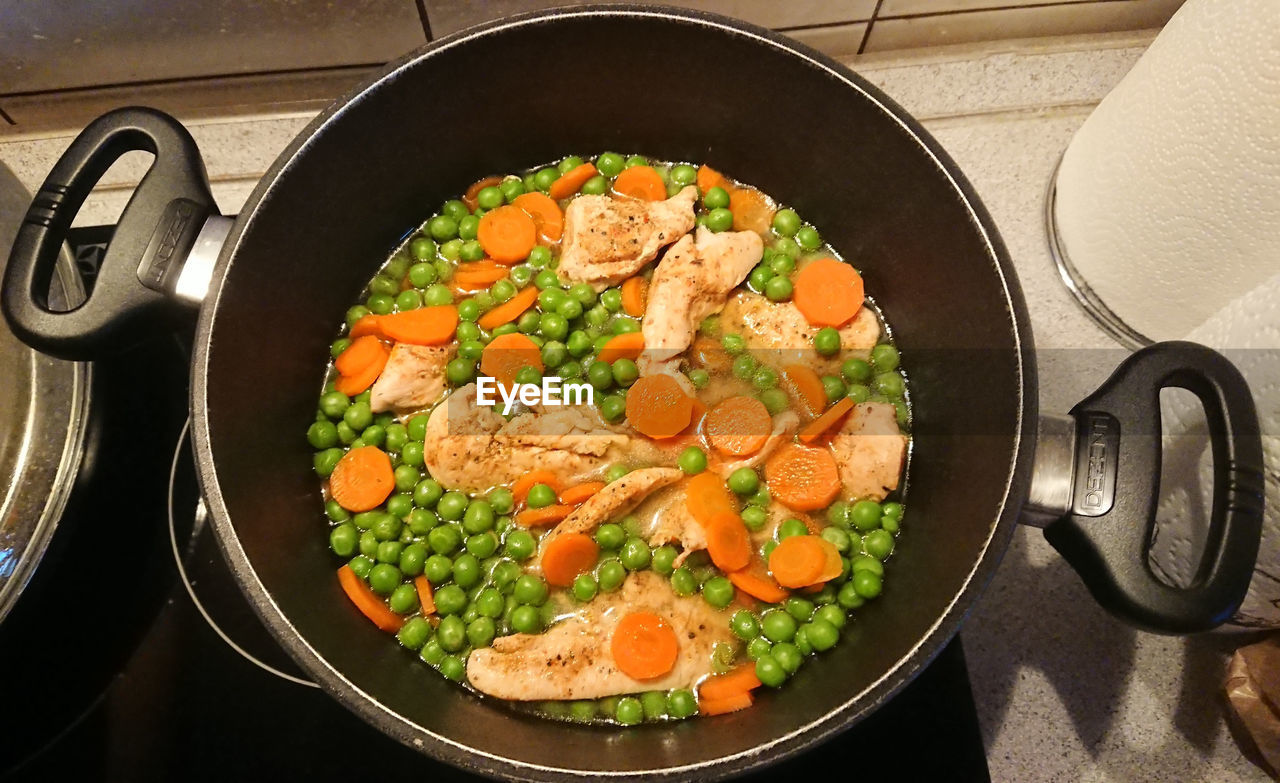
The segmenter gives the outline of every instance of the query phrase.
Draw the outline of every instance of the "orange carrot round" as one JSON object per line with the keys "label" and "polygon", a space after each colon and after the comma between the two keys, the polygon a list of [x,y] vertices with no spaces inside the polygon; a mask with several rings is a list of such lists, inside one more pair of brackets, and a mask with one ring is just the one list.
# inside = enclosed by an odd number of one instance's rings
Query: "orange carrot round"
{"label": "orange carrot round", "polygon": [[826,564],[826,554],[817,537],[809,535],[796,535],[782,540],[769,556],[769,568],[778,584],[785,587],[799,588],[814,584],[819,578]]}
{"label": "orange carrot round", "polygon": [[509,276],[510,272],[509,268],[487,259],[479,261],[458,264],[450,281],[460,288],[471,290],[486,288],[495,282]]}
{"label": "orange carrot round", "polygon": [[486,187],[501,185],[502,178],[497,176],[490,176],[478,180],[467,188],[461,199],[470,211],[475,211],[478,206],[478,195],[480,191]]}
{"label": "orange carrot round", "polygon": [[640,317],[644,315],[647,303],[648,281],[639,275],[626,279],[621,286],[621,301],[624,312],[633,317]]}
{"label": "orange carrot round", "polygon": [[519,370],[526,366],[533,366],[541,372],[543,368],[540,348],[524,334],[514,332],[496,337],[485,347],[481,355],[480,368],[483,373],[494,378],[504,386],[512,385]]}
{"label": "orange carrot round", "polygon": [[360,394],[369,388],[380,376],[388,360],[390,352],[384,346],[382,356],[360,371],[352,375],[340,375],[333,383],[336,390],[350,397]]}
{"label": "orange carrot round", "polygon": [[785,444],[766,461],[764,472],[768,488],[774,498],[791,509],[803,512],[827,507],[840,493],[840,481],[838,467],[829,449],[793,444]]}
{"label": "orange carrot round", "polygon": [[547,195],[535,191],[522,194],[510,203],[526,212],[534,221],[539,235],[545,242],[553,244],[561,239],[563,231],[563,214],[557,202]]}
{"label": "orange carrot round", "polygon": [[531,508],[520,511],[515,518],[515,522],[524,527],[546,527],[560,522],[575,510],[575,506],[563,505],[552,505],[535,509]]}
{"label": "orange carrot round", "polygon": [[451,304],[419,308],[383,316],[379,323],[382,334],[397,342],[419,345],[439,345],[449,341],[453,338],[459,319],[457,308]]}
{"label": "orange carrot round", "polygon": [[537,298],[539,292],[535,286],[530,285],[519,291],[510,299],[485,313],[478,319],[477,324],[482,328],[490,330],[515,320],[533,305]]}
{"label": "orange carrot round", "polygon": [[537,243],[537,228],[535,222],[524,210],[512,205],[504,205],[487,212],[481,217],[477,233],[477,238],[485,252],[489,257],[501,263],[514,264],[524,260]]}
{"label": "orange carrot round", "polygon": [[819,576],[811,586],[820,588],[823,583],[839,576],[843,571],[843,564],[838,550],[834,544],[816,535],[814,537],[823,549],[825,556],[824,566]]}
{"label": "orange carrot round", "polygon": [[578,505],[584,502],[604,488],[606,483],[599,481],[581,483],[565,489],[559,493],[559,500],[561,504],[570,505]]}
{"label": "orange carrot round", "polygon": [[552,538],[545,547],[542,553],[541,565],[544,576],[548,583],[554,586],[570,586],[577,576],[588,571],[595,566],[599,550],[597,544],[591,536],[580,532],[570,532]]}
{"label": "orange carrot round", "polygon": [[697,693],[699,699],[718,700],[727,698],[754,690],[762,685],[755,672],[755,665],[751,663],[744,663],[725,674],[709,677],[699,685]]}
{"label": "orange carrot round", "polygon": [[338,569],[339,582],[344,592],[356,607],[363,614],[383,631],[394,632],[400,629],[404,619],[390,610],[384,601],[372,591],[366,583],[346,564]]}
{"label": "orange carrot round", "polygon": [[334,500],[347,511],[360,512],[372,510],[384,502],[394,489],[395,481],[390,459],[386,453],[374,446],[366,446],[349,450],[338,462],[329,478],[329,488]]}
{"label": "orange carrot round", "polygon": [[535,469],[521,476],[512,484],[511,490],[516,503],[523,504],[531,488],[538,483],[543,483],[559,494],[560,484],[558,476],[553,471],[542,469]]}
{"label": "orange carrot round", "polygon": [[759,190],[744,187],[730,190],[730,209],[733,215],[733,229],[737,231],[748,230],[764,235],[770,231],[775,209],[768,199]]}
{"label": "orange carrot round", "polygon": [[596,357],[601,361],[611,363],[620,358],[626,358],[634,360],[639,357],[644,348],[644,339],[642,333],[637,331],[625,333],[611,337],[602,348]]}
{"label": "orange carrot round", "polygon": [[355,339],[334,361],[334,367],[341,375],[353,375],[363,370],[386,353],[387,349],[376,336],[369,334]]}
{"label": "orange carrot round", "polygon": [[853,408],[855,404],[851,398],[843,397],[820,416],[798,431],[798,439],[803,443],[811,445],[822,439],[825,434],[839,425]]}
{"label": "orange carrot round", "polygon": [[598,173],[593,163],[583,163],[563,174],[553,182],[549,189],[550,198],[558,200],[566,198],[578,192],[584,184]]}
{"label": "orange carrot round", "polygon": [[786,600],[791,595],[788,591],[777,584],[772,578],[767,575],[756,572],[756,567],[731,572],[727,575],[732,584],[738,589],[751,596],[766,603],[776,604]]}
{"label": "orange carrot round", "polygon": [[724,176],[714,169],[704,163],[699,168],[696,177],[696,183],[701,193],[705,195],[709,190],[715,187],[720,187],[727,191],[731,191],[732,187]]}
{"label": "orange carrot round", "polygon": [[678,640],[674,630],[664,618],[651,612],[633,612],[620,619],[611,639],[611,650],[614,661],[620,671],[633,679],[642,680],[652,679],[666,674],[674,667],[678,654]]}
{"label": "orange carrot round", "polygon": [[626,393],[626,413],[628,421],[636,431],[653,438],[668,438],[679,434],[690,423],[693,407],[691,398],[687,396],[676,380],[665,373],[640,377]]}
{"label": "orange carrot round", "polygon": [[381,332],[379,328],[379,323],[382,316],[375,314],[369,314],[360,318],[349,330],[348,337],[353,340],[369,335],[381,336]]}
{"label": "orange carrot round", "polygon": [[799,397],[808,413],[815,417],[821,414],[828,403],[824,386],[818,373],[808,366],[800,364],[793,364],[783,367],[783,375],[787,384],[795,395]]}
{"label": "orange carrot round", "polygon": [[615,179],[612,188],[616,194],[646,201],[658,201],[666,199],[667,195],[666,187],[660,175],[650,166],[634,166],[619,173]]}
{"label": "orange carrot round", "polygon": [[772,421],[765,406],[757,399],[745,396],[735,396],[724,400],[712,407],[704,420],[703,429],[711,445],[723,453],[735,456],[743,456],[753,454],[763,446],[772,429]]}
{"label": "orange carrot round", "polygon": [[686,508],[696,521],[705,527],[711,525],[716,517],[725,514],[736,515],[738,510],[733,494],[723,479],[711,472],[702,472],[690,478],[685,487],[685,500]]}
{"label": "orange carrot round", "polygon": [[793,301],[811,325],[841,327],[855,317],[863,305],[864,299],[863,279],[851,265],[829,258],[812,261],[801,269],[794,278]]}
{"label": "orange carrot round", "polygon": [[712,517],[710,524],[704,526],[708,541],[707,550],[714,564],[726,573],[747,567],[752,555],[751,542],[746,528],[738,514],[721,512]]}
{"label": "orange carrot round", "polygon": [[708,699],[698,701],[699,714],[712,716],[734,712],[749,708],[753,703],[751,692],[743,692],[718,700]]}

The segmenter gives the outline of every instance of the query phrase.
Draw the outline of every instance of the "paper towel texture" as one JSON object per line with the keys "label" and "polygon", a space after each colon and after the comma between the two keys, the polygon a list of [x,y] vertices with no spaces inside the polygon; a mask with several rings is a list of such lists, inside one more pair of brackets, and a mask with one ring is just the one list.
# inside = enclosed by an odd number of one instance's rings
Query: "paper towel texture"
{"label": "paper towel texture", "polygon": [[[1234,621],[1245,626],[1280,626],[1280,274],[1220,310],[1185,337],[1215,348],[1227,355],[1247,379],[1255,401],[1262,433],[1266,479],[1264,526],[1257,564],[1248,595]],[[1207,532],[1206,502],[1212,495],[1211,457],[1202,414],[1184,398],[1162,407],[1164,422],[1162,485],[1156,537],[1151,550],[1152,563],[1175,584],[1188,584],[1194,569],[1194,553],[1202,551]]]}
{"label": "paper towel texture", "polygon": [[1155,340],[1173,339],[1187,333],[1230,302],[1280,271],[1280,0],[1188,0],[1125,78],[1096,108],[1067,147],[1056,181],[1055,217],[1059,236],[1073,265],[1102,301],[1134,329]]}

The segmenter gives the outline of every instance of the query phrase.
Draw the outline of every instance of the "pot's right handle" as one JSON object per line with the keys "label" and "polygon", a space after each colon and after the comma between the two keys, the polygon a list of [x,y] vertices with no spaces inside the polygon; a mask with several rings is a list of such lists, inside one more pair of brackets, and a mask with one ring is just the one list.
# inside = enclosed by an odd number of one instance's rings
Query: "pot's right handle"
{"label": "pot's right handle", "polygon": [[[219,217],[198,149],[188,131],[172,117],[150,108],[132,107],[113,111],[96,119],[71,143],[35,196],[16,237],[4,277],[2,308],[16,336],[36,349],[68,359],[89,359],[105,349],[121,346],[144,333],[161,312],[175,309],[174,301],[197,305],[204,294],[198,283],[182,280],[187,255],[211,226],[224,239],[229,222]],[[51,311],[46,298],[53,267],[75,215],[104,172],[121,156],[136,149],[150,152],[156,157],[123,211],[88,299],[69,311]],[[196,292],[185,296],[183,287]]]}
{"label": "pot's right handle", "polygon": [[[1256,411],[1245,379],[1224,356],[1208,348],[1184,341],[1153,344],[1132,354],[1097,391],[1073,408],[1074,438],[1070,483],[1062,485],[1065,514],[1045,527],[1045,537],[1078,572],[1096,599],[1108,610],[1139,627],[1163,633],[1186,633],[1211,629],[1229,619],[1243,601],[1251,579],[1261,534],[1264,490],[1262,447]],[[1210,528],[1200,566],[1190,586],[1178,588],[1159,580],[1150,567],[1148,553],[1154,532],[1161,464],[1160,390],[1170,387],[1184,388],[1197,396],[1204,407],[1212,445],[1214,481]],[[1053,453],[1054,442],[1039,444]]]}

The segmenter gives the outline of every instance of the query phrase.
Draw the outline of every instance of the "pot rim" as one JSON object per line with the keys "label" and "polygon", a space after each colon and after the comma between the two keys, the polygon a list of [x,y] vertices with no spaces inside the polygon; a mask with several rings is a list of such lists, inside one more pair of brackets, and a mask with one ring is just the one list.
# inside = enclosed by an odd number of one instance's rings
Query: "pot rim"
{"label": "pot rim", "polygon": [[[308,124],[270,166],[248,198],[221,251],[197,325],[191,380],[193,441],[198,478],[221,549],[255,611],[290,655],[340,703],[403,744],[469,771],[497,777],[538,780],[589,779],[657,780],[670,777],[718,779],[764,766],[796,754],[857,723],[914,678],[950,640],[996,569],[1011,537],[1029,484],[1037,415],[1036,376],[1029,316],[1012,263],[991,219],[958,167],[923,127],[890,98],[837,61],[779,33],[713,13],[648,5],[587,5],[535,11],[468,28],[432,42],[388,64],[383,70],[334,102]],[[256,219],[258,206],[270,197],[280,174],[308,150],[309,140],[340,119],[358,98],[395,78],[398,73],[451,48],[510,29],[557,20],[600,16],[663,19],[745,37],[808,62],[875,104],[913,138],[949,181],[983,241],[1000,280],[1017,352],[1018,394],[1013,454],[1000,506],[978,559],[947,607],[915,645],[873,683],[827,714],[769,742],[733,755],[696,763],[641,771],[591,771],[532,764],[478,750],[424,728],[382,705],[323,658],[292,624],[261,581],[237,537],[219,485],[209,429],[207,380],[210,347],[222,288],[240,238]]]}

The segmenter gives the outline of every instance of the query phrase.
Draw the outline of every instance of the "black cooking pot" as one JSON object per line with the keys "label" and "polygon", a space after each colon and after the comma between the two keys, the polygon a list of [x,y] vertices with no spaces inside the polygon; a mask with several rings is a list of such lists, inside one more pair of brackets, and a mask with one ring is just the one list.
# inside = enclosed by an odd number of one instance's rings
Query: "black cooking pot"
{"label": "black cooking pot", "polygon": [[[422,751],[480,773],[532,779],[639,777],[715,778],[766,765],[840,731],[867,715],[924,667],[955,631],[994,570],[1028,497],[1051,538],[1106,606],[1139,626],[1182,633],[1211,627],[1228,618],[1244,596],[1260,535],[1262,464],[1254,407],[1242,377],[1220,355],[1190,344],[1164,344],[1136,353],[1101,390],[1064,417],[1038,419],[1034,360],[1025,303],[992,222],[949,157],[900,107],[839,64],[777,34],[709,14],[614,5],[524,16],[443,39],[392,65],[368,85],[320,114],[267,172],[234,223],[217,216],[193,141],[175,121],[152,110],[124,109],[99,118],[74,142],[34,200],[5,278],[4,308],[16,332],[32,344],[67,357],[89,355],[154,325],[175,297],[200,307],[191,400],[199,475],[219,538],[245,592],[278,639],[333,696],[388,734]],[[525,716],[443,681],[348,607],[335,579],[304,432],[312,417],[335,324],[388,253],[438,204],[484,174],[606,149],[709,163],[794,206],[860,269],[891,324],[911,382],[914,421],[907,522],[883,598],[858,611],[841,644],[750,710],[728,716],[619,730],[567,725]],[[1214,438],[1214,534],[1195,585],[1177,590],[1156,579],[1145,563],[1159,468],[1159,389],[1184,386],[1202,399]],[[93,182],[117,156],[128,149],[149,149],[157,158],[125,212],[94,292],[78,311],[52,314],[40,301],[56,245]]]}

